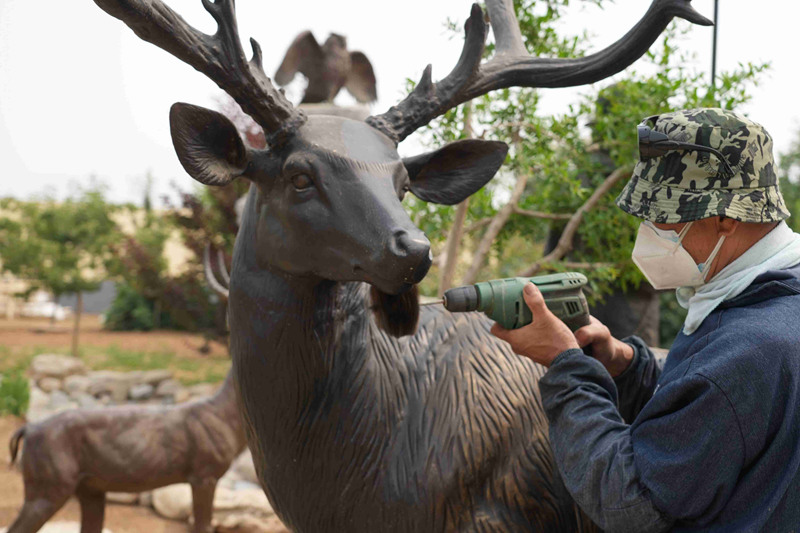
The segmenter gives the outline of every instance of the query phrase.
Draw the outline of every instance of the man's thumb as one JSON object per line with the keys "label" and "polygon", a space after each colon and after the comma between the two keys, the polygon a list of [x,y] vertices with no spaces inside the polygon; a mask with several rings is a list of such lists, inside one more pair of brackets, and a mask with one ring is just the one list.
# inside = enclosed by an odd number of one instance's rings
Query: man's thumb
{"label": "man's thumb", "polygon": [[536,317],[538,313],[540,317],[542,312],[547,310],[543,295],[536,285],[530,282],[524,286],[523,297],[526,303]]}

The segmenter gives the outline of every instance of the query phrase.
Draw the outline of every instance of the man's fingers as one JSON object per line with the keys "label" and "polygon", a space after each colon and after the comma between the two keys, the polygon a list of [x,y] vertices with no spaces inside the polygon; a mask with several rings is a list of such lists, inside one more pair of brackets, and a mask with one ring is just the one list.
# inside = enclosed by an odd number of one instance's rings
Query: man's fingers
{"label": "man's fingers", "polygon": [[544,313],[548,311],[542,294],[536,285],[531,282],[526,284],[523,291],[523,296],[526,303],[532,312],[535,320],[537,316],[541,317]]}
{"label": "man's fingers", "polygon": [[580,347],[584,347],[597,341],[602,339],[606,336],[608,331],[607,327],[594,317],[590,317],[590,324],[582,327],[575,331],[574,335]]}
{"label": "man's fingers", "polygon": [[494,323],[491,328],[490,333],[500,339],[508,342],[508,334],[511,332],[497,323]]}

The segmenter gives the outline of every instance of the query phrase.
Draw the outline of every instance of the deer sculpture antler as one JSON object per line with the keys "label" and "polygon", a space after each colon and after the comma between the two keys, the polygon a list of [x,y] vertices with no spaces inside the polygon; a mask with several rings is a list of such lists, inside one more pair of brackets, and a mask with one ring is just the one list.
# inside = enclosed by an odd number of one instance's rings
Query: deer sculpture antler
{"label": "deer sculpture antler", "polygon": [[202,0],[203,6],[217,22],[218,29],[215,35],[208,35],[197,30],[186,22],[183,18],[159,0],[94,0],[99,7],[127,25],[142,39],[158,46],[203,73],[237,101],[245,112],[253,118],[264,130],[269,144],[274,147],[283,144],[307,119],[301,110],[294,108],[281,91],[275,88],[263,70],[261,48],[254,39],[250,40],[253,52],[252,59],[248,61],[241,45],[236,21],[234,0]]}
{"label": "deer sculpture antler", "polygon": [[[712,25],[710,21],[695,11],[688,0],[655,0],[641,20],[621,39],[600,52],[579,59],[556,59],[531,57],[525,49],[511,0],[487,0],[487,7],[495,35],[496,51],[493,59],[481,64],[488,29],[482,9],[475,3],[465,26],[465,41],[459,61],[448,76],[433,84],[431,64],[426,68],[415,90],[385,113],[367,118],[368,123],[398,143],[414,131],[455,106],[496,89],[512,87],[565,87],[587,84],[603,79],[626,68],[642,55],[675,16],[702,25]],[[248,61],[240,43],[233,0],[202,0],[204,7],[218,23],[218,30],[214,36],[199,32],[160,0],[93,0],[100,8],[127,24],[139,37],[167,51],[206,75],[238,102],[241,106],[265,131],[268,143],[274,148],[283,144],[306,120],[305,114],[291,105],[281,90],[276,89],[263,71],[261,48],[255,40],[250,40],[253,51],[252,59]]]}
{"label": "deer sculpture antler", "polygon": [[515,87],[567,87],[593,83],[619,72],[641,57],[674,17],[679,17],[700,25],[714,24],[692,8],[689,0],[655,0],[644,16],[626,35],[610,46],[594,54],[576,59],[557,59],[533,57],[526,51],[514,12],[512,0],[487,0],[486,3],[496,42],[496,50],[492,59],[481,65],[487,32],[487,28],[481,8],[475,3],[465,26],[465,41],[459,61],[448,76],[436,83],[432,83],[432,67],[428,65],[415,89],[405,99],[385,113],[367,118],[367,123],[384,133],[398,143],[414,131],[455,106],[496,89]]}

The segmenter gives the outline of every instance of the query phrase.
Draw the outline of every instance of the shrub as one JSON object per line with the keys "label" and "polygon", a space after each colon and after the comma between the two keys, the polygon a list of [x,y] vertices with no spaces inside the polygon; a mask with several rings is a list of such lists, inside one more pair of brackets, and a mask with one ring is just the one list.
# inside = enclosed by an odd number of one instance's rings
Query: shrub
{"label": "shrub", "polygon": [[153,305],[126,283],[119,283],[117,287],[117,294],[105,316],[105,328],[118,331],[134,330],[147,331],[154,329]]}
{"label": "shrub", "polygon": [[21,371],[13,371],[0,376],[0,414],[4,414],[9,413],[18,416],[23,416],[27,410],[30,396],[28,381]]}

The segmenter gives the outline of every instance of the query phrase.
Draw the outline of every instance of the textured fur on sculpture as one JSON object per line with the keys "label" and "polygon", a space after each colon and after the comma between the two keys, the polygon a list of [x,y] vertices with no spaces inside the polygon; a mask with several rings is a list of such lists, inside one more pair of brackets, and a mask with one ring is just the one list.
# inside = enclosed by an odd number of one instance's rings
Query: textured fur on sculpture
{"label": "textured fur on sculpture", "polygon": [[9,443],[11,462],[15,462],[20,444],[24,440],[20,462],[25,488],[25,502],[19,514],[7,533],[34,533],[74,495],[79,499],[81,510],[81,533],[101,533],[103,524],[106,492],[140,492],[180,482],[188,482],[192,487],[194,533],[210,533],[214,494],[217,481],[227,471],[232,461],[245,449],[245,437],[238,406],[233,377],[230,371],[221,389],[210,398],[175,406],[125,406],[91,409],[77,409],[59,413],[40,422],[25,425],[15,432]]}
{"label": "textured fur on sculpture", "polygon": [[[451,205],[464,200],[491,179],[507,155],[504,143],[464,139],[422,155],[400,158],[396,145],[418,128],[457,105],[492,90],[514,86],[559,87],[591,83],[618,72],[642,56],[675,15],[706,25],[687,0],[655,0],[635,28],[610,47],[580,59],[541,59],[527,55],[510,0],[486,1],[497,45],[491,60],[481,62],[488,28],[481,7],[474,5],[465,27],[464,47],[454,70],[435,84],[429,66],[410,96],[386,112],[362,122],[340,117],[308,115],[293,107],[262,72],[260,47],[252,40],[253,59],[247,60],[239,40],[232,0],[202,1],[219,25],[214,36],[198,32],[159,0],[94,0],[98,5],[130,26],[139,35],[197,68],[224,89],[265,129],[269,149],[246,148],[230,122],[217,113],[186,104],[174,104],[170,114],[173,142],[182,165],[193,178],[208,185],[223,185],[235,179],[249,179],[251,186],[235,248],[230,280],[229,315],[234,366],[249,443],[261,482],[277,514],[297,532],[596,531],[563,488],[552,457],[537,385],[542,369],[516,355],[488,333],[488,320],[478,315],[453,316],[441,310],[423,310],[415,334],[398,337],[388,334],[376,323],[370,289],[396,298],[423,280],[431,264],[430,243],[404,210],[400,201],[409,192],[425,201]],[[415,316],[408,300],[377,297],[383,316]]]}

